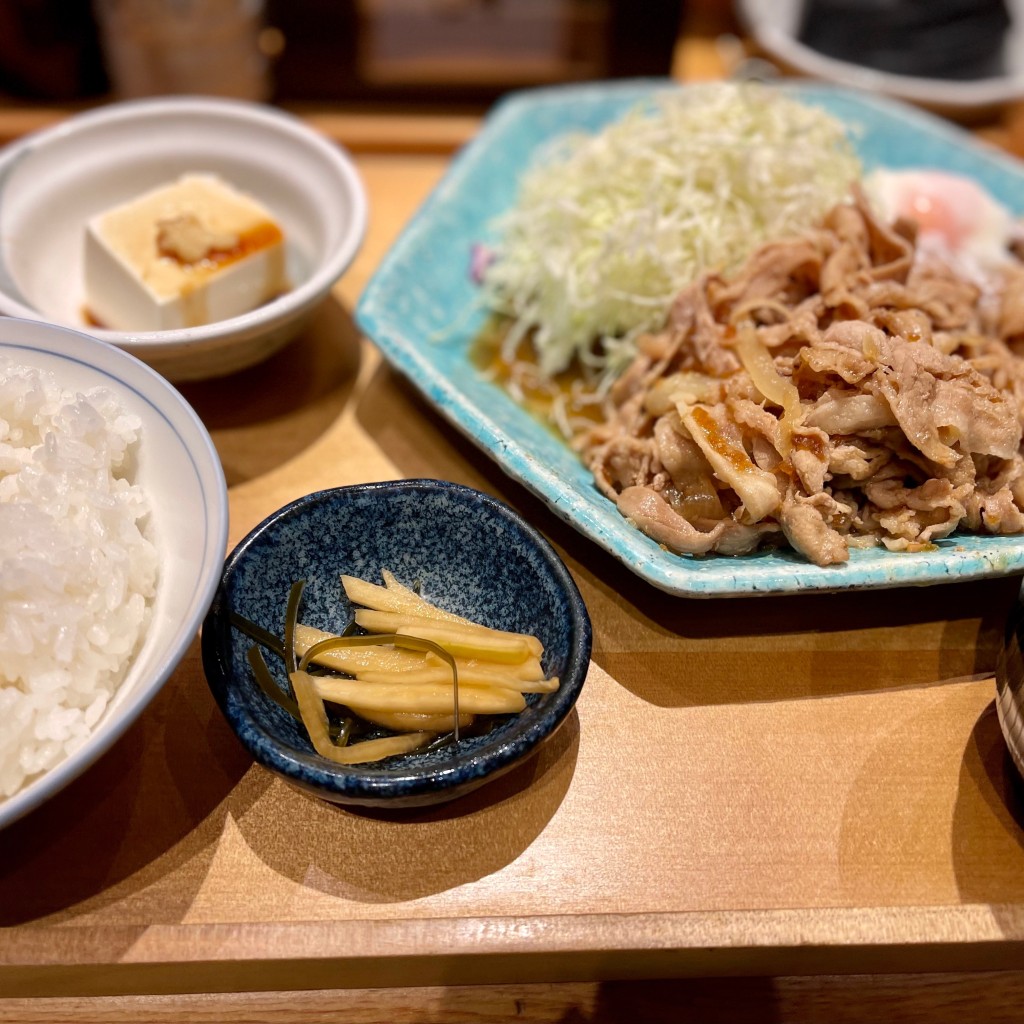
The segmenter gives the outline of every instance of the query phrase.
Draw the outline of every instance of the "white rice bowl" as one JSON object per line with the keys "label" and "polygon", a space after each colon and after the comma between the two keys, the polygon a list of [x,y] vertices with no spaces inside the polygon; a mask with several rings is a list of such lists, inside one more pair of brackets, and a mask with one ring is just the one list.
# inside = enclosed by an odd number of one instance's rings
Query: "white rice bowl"
{"label": "white rice bowl", "polygon": [[140,436],[141,418],[126,413],[109,387],[83,392],[62,388],[52,374],[0,356],[0,658],[0,797],[12,796],[27,778],[52,767],[86,741],[123,678],[150,618],[158,571],[158,551],[149,536],[149,502],[142,488],[134,483],[134,448]]}
{"label": "white rice bowl", "polygon": [[168,383],[133,357],[77,332],[47,324],[0,318],[0,828],[33,808],[81,772],[123,732],[164,683],[193,640],[213,594],[223,560],[227,531],[226,487],[216,452],[199,418]]}

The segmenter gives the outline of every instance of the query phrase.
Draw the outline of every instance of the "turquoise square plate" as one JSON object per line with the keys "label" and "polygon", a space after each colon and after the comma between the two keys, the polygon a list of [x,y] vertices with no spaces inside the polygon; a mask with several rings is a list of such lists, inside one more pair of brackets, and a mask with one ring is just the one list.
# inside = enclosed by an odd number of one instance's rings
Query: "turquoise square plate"
{"label": "turquoise square plate", "polygon": [[[546,88],[513,94],[494,107],[476,138],[454,159],[451,168],[390,250],[362,295],[356,312],[359,324],[387,357],[443,414],[514,477],[546,502],[558,515],[656,587],[687,597],[716,597],[924,585],[1024,571],[1024,537],[994,537],[957,534],[923,553],[892,553],[881,547],[853,551],[848,564],[818,568],[787,551],[766,551],[744,556],[681,556],[669,552],[634,528],[595,487],[589,473],[567,446],[497,386],[483,379],[469,359],[469,349],[487,319],[469,272],[472,246],[493,239],[493,220],[515,202],[518,179],[542,143],[569,130],[596,131],[659,89],[679,87],[662,81],[636,80]],[[1024,166],[976,142],[968,133],[934,117],[897,103],[829,86],[801,84],[787,87],[806,101],[825,107],[849,126],[866,170],[878,167],[937,167],[971,176],[1019,216],[1024,210]]]}

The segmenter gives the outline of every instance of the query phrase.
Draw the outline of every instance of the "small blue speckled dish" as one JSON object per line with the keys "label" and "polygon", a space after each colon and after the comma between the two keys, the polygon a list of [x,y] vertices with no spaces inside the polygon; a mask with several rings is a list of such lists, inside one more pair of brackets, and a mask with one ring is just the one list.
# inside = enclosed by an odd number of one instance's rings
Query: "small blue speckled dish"
{"label": "small blue speckled dish", "polygon": [[[485,494],[446,481],[420,480],[364,484],[314,493],[285,506],[254,529],[230,554],[202,635],[202,657],[209,685],[228,722],[257,761],[302,789],[335,803],[383,807],[413,807],[443,802],[465,794],[523,762],[563,722],[576,701],[589,667],[591,628],[585,605],[569,572],[546,540],[506,505]],[[536,635],[544,645],[543,669],[561,680],[557,693],[527,695],[528,707],[518,715],[500,716],[489,733],[461,739],[456,753],[449,746],[358,766],[338,766],[316,755],[301,724],[263,694],[250,672],[245,655],[252,642],[228,621],[234,611],[278,636],[282,635],[288,591],[295,579],[306,579],[300,620],[328,631],[341,632],[351,614],[339,577],[344,573],[380,583],[382,567],[392,570],[402,581],[419,583],[423,596],[445,608],[493,627]],[[280,660],[270,655],[267,663],[283,683]]]}
{"label": "small blue speckled dish", "polygon": [[[594,132],[662,89],[679,87],[663,81],[624,81],[552,87],[513,94],[499,103],[380,264],[360,299],[356,319],[386,356],[451,421],[509,473],[545,501],[555,513],[652,584],[668,592],[697,598],[924,585],[1021,572],[1024,568],[1024,537],[956,534],[917,554],[891,552],[881,547],[853,551],[847,564],[819,567],[786,550],[768,550],[741,557],[713,556],[701,558],[672,554],[632,526],[594,485],[592,477],[572,450],[476,368],[468,353],[487,316],[469,272],[473,244],[495,241],[497,217],[514,204],[521,175],[547,141],[570,130]],[[934,117],[892,101],[831,86],[802,82],[786,87],[806,102],[822,107],[847,124],[865,168],[937,167],[972,177],[1017,215],[1024,214],[1024,165],[981,144],[965,132]]]}

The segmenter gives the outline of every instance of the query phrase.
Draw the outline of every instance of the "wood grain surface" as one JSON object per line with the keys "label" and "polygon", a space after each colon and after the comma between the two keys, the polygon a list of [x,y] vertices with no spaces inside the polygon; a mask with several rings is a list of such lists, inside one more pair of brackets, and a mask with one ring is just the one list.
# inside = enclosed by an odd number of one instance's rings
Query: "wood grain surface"
{"label": "wood grain surface", "polygon": [[634,978],[673,974],[1013,968],[1024,950],[1024,813],[994,713],[992,672],[1019,580],[1007,579],[916,590],[714,602],[668,599],[574,533],[433,413],[358,334],[349,312],[373,267],[447,164],[441,156],[360,157],[375,217],[365,248],[307,334],[267,363],[231,378],[182,388],[212,432],[230,483],[232,545],[269,512],[309,490],[366,480],[437,475],[485,489],[513,503],[554,540],[582,589],[595,625],[594,663],[575,714],[535,761],[454,805],[406,814],[352,813],[312,800],[252,765],[223,722],[206,688],[196,646],[141,720],[92,771],[2,836],[0,985],[7,994],[94,993],[401,984],[410,977],[429,983]]}
{"label": "wood grain surface", "polygon": [[373,213],[365,247],[307,333],[265,364],[227,379],[182,387],[214,438],[230,487],[232,545],[269,512],[312,489],[370,480],[433,476],[477,486],[512,503],[553,540],[581,588],[595,626],[593,664],[576,712],[536,759],[494,784],[446,807],[401,814],[341,811],[291,789],[251,763],[211,701],[195,644],[151,708],[93,769],[0,838],[0,1020],[151,1021],[787,1021],[1020,1019],[1024,979],[1024,792],[1005,749],[993,709],[993,673],[1020,578],[871,593],[707,602],[667,598],[577,535],[435,414],[357,332],[351,309],[382,254],[448,165],[442,143],[358,154]]}
{"label": "wood grain surface", "polygon": [[460,1024],[483,1021],[493,1024],[785,1024],[846,1024],[868,1021],[890,1024],[941,1024],[969,1021],[1004,1024],[1019,1023],[1024,1002],[1024,972],[990,972],[977,974],[709,978],[645,982],[574,983],[554,986],[535,984],[378,989],[77,998],[0,999],[0,1020],[8,1024],[169,1024],[185,1020],[191,1024]]}

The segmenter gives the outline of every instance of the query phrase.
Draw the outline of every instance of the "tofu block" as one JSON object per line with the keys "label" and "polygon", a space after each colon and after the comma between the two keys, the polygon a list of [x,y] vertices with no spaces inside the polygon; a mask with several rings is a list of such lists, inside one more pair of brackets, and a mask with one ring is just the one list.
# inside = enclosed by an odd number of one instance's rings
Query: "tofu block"
{"label": "tofu block", "polygon": [[139,333],[205,325],[246,313],[287,290],[284,232],[261,204],[212,174],[190,174],[91,218],[86,227],[84,262],[87,317],[99,327]]}

